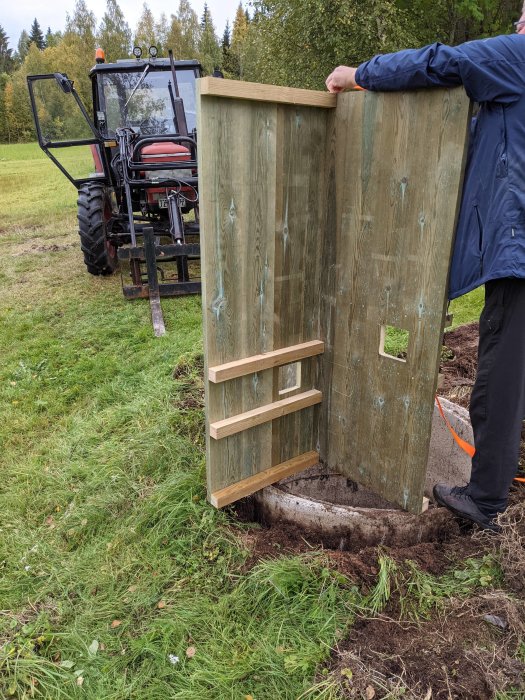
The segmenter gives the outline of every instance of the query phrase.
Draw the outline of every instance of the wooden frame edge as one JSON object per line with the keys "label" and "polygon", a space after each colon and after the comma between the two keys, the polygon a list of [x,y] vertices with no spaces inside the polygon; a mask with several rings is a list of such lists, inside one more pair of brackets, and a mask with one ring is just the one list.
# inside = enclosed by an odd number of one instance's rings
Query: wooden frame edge
{"label": "wooden frame edge", "polygon": [[316,356],[324,353],[324,342],[318,339],[272,351],[266,353],[252,356],[212,367],[208,371],[208,380],[213,383],[219,383],[253,373]]}
{"label": "wooden frame edge", "polygon": [[217,78],[209,76],[198,80],[199,87],[201,96],[211,96],[263,102],[269,102],[331,109],[335,109],[338,97],[334,94],[322,91],[285,87],[249,82]]}
{"label": "wooden frame edge", "polygon": [[286,477],[315,465],[319,462],[319,454],[315,451],[311,451],[300,455],[229,486],[214,492],[210,494],[210,503],[217,508],[221,508],[234,502]]}
{"label": "wooden frame edge", "polygon": [[322,401],[322,394],[320,391],[313,389],[283,400],[277,401],[241,414],[236,415],[210,424],[210,436],[216,440],[222,439],[292,413],[317,404]]}

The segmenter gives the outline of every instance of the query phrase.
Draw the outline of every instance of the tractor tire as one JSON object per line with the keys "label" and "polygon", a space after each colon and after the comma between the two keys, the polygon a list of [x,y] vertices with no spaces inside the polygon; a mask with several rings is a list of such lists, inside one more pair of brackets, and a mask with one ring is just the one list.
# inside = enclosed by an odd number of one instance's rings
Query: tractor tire
{"label": "tractor tire", "polygon": [[80,189],[77,202],[78,210],[79,235],[84,259],[88,272],[94,275],[111,275],[118,266],[117,247],[107,239],[107,229],[108,223],[112,216],[111,207],[105,187],[97,183],[84,184]]}

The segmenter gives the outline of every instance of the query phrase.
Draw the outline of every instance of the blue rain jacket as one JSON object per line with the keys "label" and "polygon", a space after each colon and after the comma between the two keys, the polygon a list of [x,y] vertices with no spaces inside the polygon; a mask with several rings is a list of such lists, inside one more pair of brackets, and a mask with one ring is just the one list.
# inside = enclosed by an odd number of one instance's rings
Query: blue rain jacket
{"label": "blue rain jacket", "polygon": [[468,42],[453,48],[437,43],[423,48],[376,56],[359,67],[356,74],[356,83],[369,90],[384,91],[406,90],[438,86],[447,87],[463,85],[469,97],[480,104],[480,110],[472,124],[462,201],[458,222],[450,274],[449,298],[455,298],[492,279],[507,277],[525,278],[525,35],[515,34]]}

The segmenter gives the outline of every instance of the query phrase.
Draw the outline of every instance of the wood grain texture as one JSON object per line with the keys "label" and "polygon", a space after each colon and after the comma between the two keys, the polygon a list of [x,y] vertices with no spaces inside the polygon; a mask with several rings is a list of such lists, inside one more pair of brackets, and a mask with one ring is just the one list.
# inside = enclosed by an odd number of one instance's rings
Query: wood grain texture
{"label": "wood grain texture", "polygon": [[[283,145],[278,152],[275,220],[276,242],[274,263],[275,267],[274,322],[273,336],[276,347],[291,345],[307,338],[319,338],[319,292],[322,264],[321,251],[323,239],[327,234],[324,224],[325,208],[323,185],[326,169],[326,147],[327,125],[331,112],[318,109],[280,107],[278,111],[278,124],[279,142]],[[286,416],[273,426],[272,460],[274,464],[283,462],[316,446],[318,408]],[[316,386],[316,373],[319,361],[312,360],[301,362],[302,383],[297,392]],[[275,371],[274,384],[274,400],[278,400],[279,380]]]}
{"label": "wood grain texture", "polygon": [[260,473],[236,483],[233,485],[211,494],[210,499],[211,504],[217,508],[221,508],[234,502],[278,481],[317,464],[319,460],[319,454],[315,451],[312,451],[295,457],[283,463],[270,468]]}
{"label": "wood grain texture", "polygon": [[219,440],[253,428],[257,426],[287,415],[305,408],[318,404],[322,401],[322,394],[317,390],[311,390],[285,399],[278,400],[272,403],[210,424],[210,436],[216,440]]}
{"label": "wood grain texture", "polygon": [[[273,286],[271,282],[274,251],[273,239],[274,233],[273,218],[268,214],[274,210],[275,194],[276,106],[217,98],[202,98],[199,111],[199,170],[201,241],[205,362],[205,377],[210,366],[273,350]],[[207,437],[208,494],[272,466],[269,448],[272,438],[272,428],[270,423],[216,442]],[[206,411],[209,423],[273,402],[272,369],[217,385],[205,381]]]}
{"label": "wood grain texture", "polygon": [[218,383],[282,365],[318,355],[323,353],[324,349],[324,343],[319,340],[314,340],[262,354],[227,363],[217,366],[208,368],[208,378],[210,382]]}
{"label": "wood grain texture", "polygon": [[[199,163],[205,365],[205,377],[209,376],[209,368],[255,355],[264,355],[276,349],[309,341],[318,337],[319,326],[318,311],[310,284],[303,283],[306,258],[300,253],[308,236],[320,239],[319,227],[310,223],[320,220],[322,213],[316,200],[316,214],[311,218],[307,213],[322,165],[315,158],[323,157],[327,110],[217,97],[208,94],[199,96]],[[206,380],[207,452],[208,495],[312,449],[315,445],[314,407],[303,409],[294,429],[302,434],[286,433],[296,451],[283,458],[272,449],[274,435],[285,417],[217,441],[210,438],[209,424],[267,405],[278,398],[278,380],[272,368],[217,384]],[[299,314],[300,322],[275,338],[275,328],[280,325],[276,317],[281,307],[303,308],[306,289],[311,309]],[[285,200],[284,190],[293,193],[293,212],[301,211],[301,219],[296,222],[293,214],[285,224],[279,203]],[[308,165],[308,174],[293,172],[283,179],[281,165],[286,159],[294,158],[295,148],[301,167]],[[310,366],[319,362],[317,357],[301,360],[303,383],[298,393],[312,389]],[[285,272],[275,261],[276,254],[280,256],[283,247],[294,247],[295,268],[288,262]],[[314,254],[315,264],[309,265],[315,281],[320,257]],[[286,141],[288,133],[294,133],[294,138]],[[281,293],[290,297],[275,300]]]}
{"label": "wood grain texture", "polygon": [[269,102],[273,104],[287,104],[299,106],[319,107],[327,109],[334,109],[336,105],[336,95],[323,91],[317,91],[255,83],[209,77],[205,77],[197,81],[200,85],[200,94],[217,97],[225,97],[240,100],[247,100],[259,102]]}
{"label": "wood grain texture", "polygon": [[[213,494],[317,448],[326,464],[415,513],[421,509],[444,314],[448,270],[467,139],[469,103],[462,89],[390,94],[352,93],[339,96],[336,109],[291,104],[283,88],[262,91],[237,82],[233,89],[223,80],[200,81],[199,151],[206,393],[208,494]],[[210,439],[209,425],[279,401],[279,369],[270,367],[217,384],[208,381],[209,369],[315,339],[325,341],[325,355],[301,360],[301,384],[296,394],[316,388],[323,392],[323,403],[221,439]],[[380,355],[380,336],[383,325],[406,329],[410,334],[406,363]]]}
{"label": "wood grain texture", "polygon": [[[324,330],[321,335],[326,341],[324,384],[320,385],[326,397],[321,425],[326,430],[320,455],[328,464],[412,512],[420,512],[423,493],[446,298],[447,278],[460,191],[469,117],[469,102],[462,89],[390,94],[368,93],[341,95],[337,104],[334,139],[336,206],[335,276],[330,300],[325,298]],[[406,363],[379,355],[381,326],[386,325],[406,330],[410,333]]]}

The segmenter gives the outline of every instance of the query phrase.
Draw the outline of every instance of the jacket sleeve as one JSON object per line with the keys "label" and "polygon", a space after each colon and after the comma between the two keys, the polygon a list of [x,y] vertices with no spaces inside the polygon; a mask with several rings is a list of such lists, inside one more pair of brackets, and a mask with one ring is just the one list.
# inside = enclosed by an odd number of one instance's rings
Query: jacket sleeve
{"label": "jacket sleeve", "polygon": [[[469,42],[453,47],[437,43],[418,49],[410,49],[391,54],[379,55],[360,65],[356,74],[356,83],[369,90],[386,91],[406,90],[438,86],[447,87],[463,85],[470,98],[478,102],[492,101],[509,104],[518,100],[525,90],[524,70],[525,46],[525,37],[514,35]],[[514,39],[520,39],[519,45]]]}

